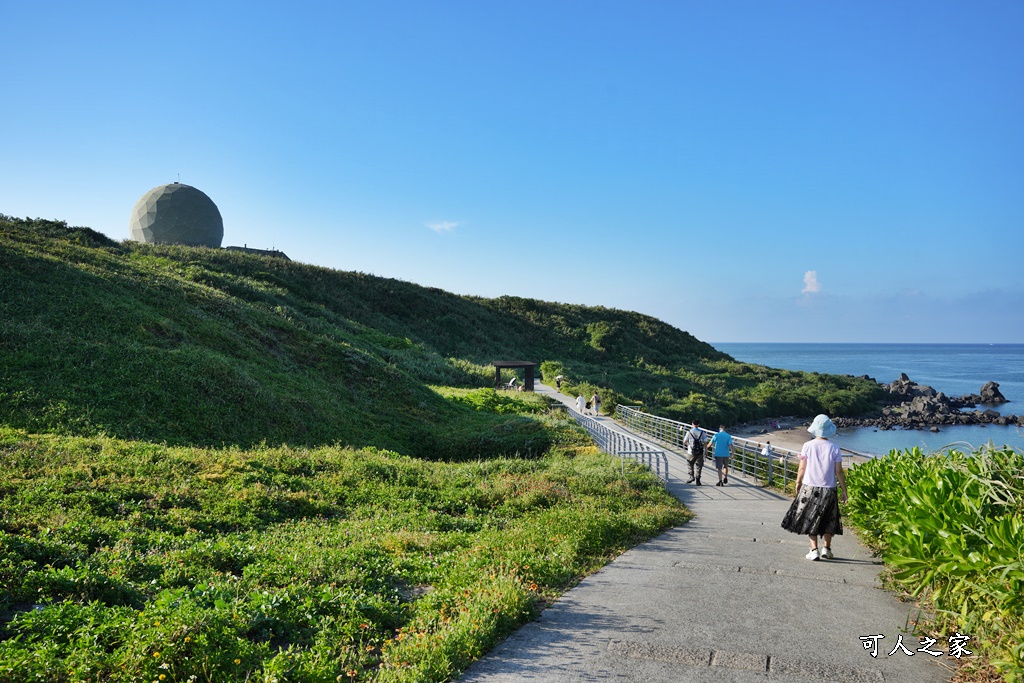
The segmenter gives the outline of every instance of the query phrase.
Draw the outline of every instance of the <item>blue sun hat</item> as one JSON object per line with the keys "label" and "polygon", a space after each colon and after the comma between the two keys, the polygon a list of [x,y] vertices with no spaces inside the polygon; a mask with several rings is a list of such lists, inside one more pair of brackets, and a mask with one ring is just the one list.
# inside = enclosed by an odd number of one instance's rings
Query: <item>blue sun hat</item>
{"label": "blue sun hat", "polygon": [[837,430],[836,426],[826,414],[818,414],[808,428],[808,432],[817,437],[827,438],[833,436]]}

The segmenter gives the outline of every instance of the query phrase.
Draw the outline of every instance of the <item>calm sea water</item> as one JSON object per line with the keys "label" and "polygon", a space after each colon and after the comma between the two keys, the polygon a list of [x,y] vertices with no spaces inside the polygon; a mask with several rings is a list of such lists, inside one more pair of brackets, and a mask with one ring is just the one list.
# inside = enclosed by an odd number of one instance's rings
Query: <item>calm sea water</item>
{"label": "calm sea water", "polygon": [[[717,343],[715,347],[738,360],[777,368],[836,374],[867,375],[880,382],[890,383],[904,372],[914,381],[953,396],[979,392],[982,385],[989,381],[998,382],[1001,393],[1011,402],[996,406],[979,406],[979,410],[990,408],[1006,414],[1024,414],[1024,344],[845,344]],[[841,446],[865,453],[885,453],[894,448],[900,449],[918,446],[930,450],[942,450],[949,446],[964,449],[991,441],[998,446],[1007,445],[1024,451],[1024,433],[1020,428],[990,425],[941,427],[939,432],[908,430],[879,431],[872,428],[842,429],[835,439]]]}

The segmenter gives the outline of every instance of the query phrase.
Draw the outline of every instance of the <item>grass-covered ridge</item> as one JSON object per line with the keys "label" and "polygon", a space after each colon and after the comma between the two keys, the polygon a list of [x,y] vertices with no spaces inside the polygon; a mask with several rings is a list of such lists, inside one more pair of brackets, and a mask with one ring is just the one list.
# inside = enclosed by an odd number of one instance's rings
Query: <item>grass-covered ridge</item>
{"label": "grass-covered ridge", "polygon": [[[336,272],[228,251],[106,243],[95,246],[19,227],[2,231],[0,255],[0,415],[5,423],[34,431],[106,435],[184,444],[343,444],[391,448],[423,457],[448,458],[543,450],[548,445],[531,420],[469,411],[431,391],[426,384],[484,385],[490,382],[489,370],[466,360],[448,359],[404,337],[393,337],[326,306],[316,295],[336,285]],[[298,274],[290,288],[277,283],[271,272],[284,266]],[[438,421],[448,425],[443,433],[433,427]]]}
{"label": "grass-covered ridge", "polygon": [[[665,416],[731,422],[779,414],[851,414],[868,409],[878,397],[874,384],[852,378],[781,371],[738,363],[687,333],[650,317],[629,312],[507,297],[488,299],[459,296],[401,281],[225,250],[114,242],[91,230],[56,222],[0,217],[0,422],[32,431],[153,440],[181,444],[340,444],[391,448],[414,456],[452,458],[541,450],[548,444],[529,419],[470,410],[431,391],[429,385],[479,387],[491,385],[490,360],[521,359],[543,363],[544,378],[567,375],[566,391],[603,392],[606,410],[618,402],[642,405]],[[439,435],[432,425],[440,420],[450,426]]]}
{"label": "grass-covered ridge", "polygon": [[541,605],[630,546],[686,519],[686,513],[649,472],[633,466],[624,475],[561,417],[551,426],[564,444],[541,458],[439,463],[372,449],[265,447],[248,450],[174,447],[102,438],[35,436],[0,427],[0,586],[0,681],[47,681],[445,681],[534,614]]}

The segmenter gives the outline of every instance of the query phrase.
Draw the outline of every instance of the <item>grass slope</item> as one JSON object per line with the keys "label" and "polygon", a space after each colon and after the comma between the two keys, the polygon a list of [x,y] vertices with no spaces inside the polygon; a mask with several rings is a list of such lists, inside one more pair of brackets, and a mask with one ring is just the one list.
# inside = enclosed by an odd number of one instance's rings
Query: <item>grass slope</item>
{"label": "grass slope", "polygon": [[[879,396],[873,384],[852,378],[781,371],[738,363],[687,333],[637,313],[506,297],[487,299],[460,296],[396,280],[333,270],[262,256],[222,250],[114,242],[93,231],[56,221],[0,218],[0,422],[31,431],[110,436],[188,444],[252,446],[261,443],[375,445],[423,457],[457,458],[542,450],[548,445],[542,430],[520,416],[498,417],[445,400],[425,385],[489,386],[491,359],[522,359],[540,362],[546,379],[567,375],[566,392],[603,393],[606,410],[621,402],[643,405],[666,416],[732,422],[775,414],[854,413],[871,408]],[[449,426],[442,433],[432,427],[438,420]]]}
{"label": "grass slope", "polygon": [[242,681],[325,683],[337,681],[446,681],[568,587],[628,547],[688,518],[684,510],[646,469],[630,465],[623,476],[606,455],[597,452],[563,415],[546,418],[562,445],[540,458],[445,463],[416,459],[374,449],[263,447],[249,450],[175,447],[100,437],[34,436],[0,427],[0,611],[0,680],[11,683],[34,681]]}
{"label": "grass slope", "polygon": [[[540,431],[521,418],[496,418],[445,400],[425,385],[424,378],[442,383],[483,384],[488,371],[471,364],[446,361],[405,339],[394,338],[324,308],[320,302],[291,294],[260,273],[281,265],[329,279],[331,271],[232,252],[184,248],[148,249],[110,243],[87,243],[16,228],[0,232],[0,394],[3,423],[33,431],[116,436],[184,444],[231,444],[246,446],[261,443],[376,445],[426,457],[457,457],[472,450],[474,457],[516,450],[542,450],[548,445]],[[452,428],[440,434],[433,426],[438,420]]]}

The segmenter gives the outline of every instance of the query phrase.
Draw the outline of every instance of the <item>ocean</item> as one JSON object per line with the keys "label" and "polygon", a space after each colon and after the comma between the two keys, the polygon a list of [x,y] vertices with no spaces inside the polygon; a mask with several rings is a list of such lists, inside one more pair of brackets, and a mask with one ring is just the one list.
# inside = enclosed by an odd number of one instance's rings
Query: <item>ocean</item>
{"label": "ocean", "polygon": [[[867,375],[880,382],[890,383],[905,373],[914,381],[955,397],[978,392],[987,381],[996,381],[1009,404],[978,406],[1007,414],[1024,414],[1024,344],[848,344],[826,343],[715,343],[714,347],[738,360],[783,369],[859,376]],[[903,449],[917,446],[930,451],[944,450],[950,447],[965,451],[992,441],[997,446],[1007,445],[1024,451],[1024,433],[1019,427],[983,426],[940,426],[937,433],[918,430],[894,430],[884,431],[868,428],[842,429],[834,440],[843,447],[863,453],[884,454],[893,449]]]}

